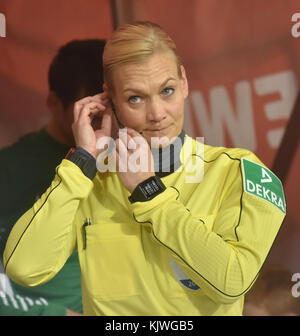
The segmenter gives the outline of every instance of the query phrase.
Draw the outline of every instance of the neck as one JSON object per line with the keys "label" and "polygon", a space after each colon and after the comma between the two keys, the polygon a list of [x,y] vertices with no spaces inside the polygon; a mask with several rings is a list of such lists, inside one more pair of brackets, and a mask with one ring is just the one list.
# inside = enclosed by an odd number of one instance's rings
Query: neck
{"label": "neck", "polygon": [[74,145],[74,141],[60,128],[57,123],[54,119],[51,119],[45,128],[46,132],[54,139],[58,142],[64,145],[70,146],[70,147]]}

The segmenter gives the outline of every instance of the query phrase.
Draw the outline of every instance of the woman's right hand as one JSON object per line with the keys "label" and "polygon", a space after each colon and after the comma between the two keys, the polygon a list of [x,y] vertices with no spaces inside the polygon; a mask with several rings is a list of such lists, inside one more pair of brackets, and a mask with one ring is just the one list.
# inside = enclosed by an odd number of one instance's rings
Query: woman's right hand
{"label": "woman's right hand", "polygon": [[72,125],[72,128],[75,140],[76,146],[80,146],[96,158],[102,152],[96,148],[97,141],[102,137],[111,137],[113,113],[106,93],[105,92],[92,96],[86,97],[78,101],[74,105],[74,121]]}

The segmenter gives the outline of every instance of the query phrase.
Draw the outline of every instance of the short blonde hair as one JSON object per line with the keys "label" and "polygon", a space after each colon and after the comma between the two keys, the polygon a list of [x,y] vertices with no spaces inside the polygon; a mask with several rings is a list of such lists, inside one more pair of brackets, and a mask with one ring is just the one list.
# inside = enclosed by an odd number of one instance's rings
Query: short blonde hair
{"label": "short blonde hair", "polygon": [[113,70],[118,66],[130,63],[140,63],[146,60],[154,54],[163,51],[171,51],[175,57],[178,69],[178,74],[180,78],[182,77],[181,70],[181,60],[177,53],[176,45],[169,35],[157,24],[147,21],[139,21],[134,23],[121,25],[118,29],[113,32],[112,36],[105,46],[103,56],[104,81],[110,90],[113,90]]}

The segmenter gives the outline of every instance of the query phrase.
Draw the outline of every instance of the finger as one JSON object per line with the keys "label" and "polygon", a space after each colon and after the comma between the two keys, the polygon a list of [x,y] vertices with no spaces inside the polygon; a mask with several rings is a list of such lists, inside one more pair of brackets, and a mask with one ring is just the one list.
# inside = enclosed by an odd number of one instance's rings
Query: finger
{"label": "finger", "polygon": [[138,145],[136,141],[132,138],[130,134],[128,134],[127,129],[128,128],[122,128],[124,129],[119,129],[119,137],[122,142],[123,142],[127,149],[127,150],[132,152],[132,151],[136,150]]}
{"label": "finger", "polygon": [[84,106],[79,113],[79,115],[77,119],[77,122],[82,122],[86,123],[86,122],[90,123],[91,121],[91,116],[95,115],[99,113],[103,113],[103,112],[106,108],[106,107],[99,103],[93,102],[91,102],[84,105]]}
{"label": "finger", "polygon": [[131,128],[127,128],[127,133],[129,138],[130,137],[136,144],[136,146],[141,146],[145,149],[147,149],[149,146],[146,140],[140,133],[135,130]]}
{"label": "finger", "polygon": [[139,132],[138,132],[132,128],[127,127],[127,131],[132,137],[137,136],[141,136]]}
{"label": "finger", "polygon": [[140,137],[146,140],[143,136],[142,133],[141,133],[136,130],[131,128],[126,128],[128,129],[128,133],[133,137]]}
{"label": "finger", "polygon": [[93,96],[92,96],[94,100],[96,100],[101,103],[108,103],[109,101],[109,99],[107,93],[99,93],[101,94],[97,94]]}
{"label": "finger", "polygon": [[106,94],[102,93],[100,94],[94,95],[93,97],[93,101],[97,102],[99,103],[107,109],[110,107],[110,101],[107,96]]}
{"label": "finger", "polygon": [[124,128],[119,130],[119,136],[127,147],[129,151],[134,151],[141,147],[141,148],[146,154],[149,148],[147,141],[140,134],[134,130],[129,128]]}
{"label": "finger", "polygon": [[115,142],[116,148],[116,152],[120,154],[123,158],[124,157],[126,152],[127,152],[127,148],[123,141],[119,138],[118,139],[117,138]]}
{"label": "finger", "polygon": [[81,105],[80,101],[77,101],[74,105],[73,114],[74,118],[74,122],[75,124],[78,120],[80,112],[82,108],[82,103]]}
{"label": "finger", "polygon": [[[130,141],[134,141],[134,145],[129,142],[129,147],[135,148],[139,148],[140,153],[140,157],[138,161],[139,166],[140,164],[141,171],[146,172],[150,172],[154,173],[154,162],[153,157],[150,146],[149,145],[147,141],[140,133],[133,129],[129,128],[127,128],[128,134],[128,138],[129,136],[132,140]],[[129,162],[129,169],[131,167]]]}
{"label": "finger", "polygon": [[126,148],[128,143],[127,136],[127,128],[121,128],[123,129],[119,129],[118,135],[119,139],[126,145]]}
{"label": "finger", "polygon": [[128,155],[127,148],[121,139],[119,139],[121,138],[117,139],[115,143],[116,147],[116,160],[117,170],[120,172],[126,172],[127,170],[127,159]]}
{"label": "finger", "polygon": [[136,141],[134,136],[131,136],[129,132],[127,132],[127,146],[128,150],[134,151],[138,149],[139,145],[140,144]]}
{"label": "finger", "polygon": [[104,91],[104,92],[99,93],[93,96],[94,97],[100,97],[98,98],[104,99],[108,97],[108,93]]}
{"label": "finger", "polygon": [[80,115],[81,110],[82,110],[87,103],[89,103],[94,102],[99,103],[104,106],[105,106],[105,104],[102,100],[101,102],[96,96],[98,95],[94,96],[90,96],[83,98],[75,103],[74,106],[74,112],[73,110],[74,117],[74,121],[75,123],[78,119]]}
{"label": "finger", "polygon": [[[111,136],[111,122],[109,117],[107,116],[111,113],[110,112],[106,113],[106,112],[109,108],[109,100],[107,99],[100,98],[98,97],[102,94],[98,94],[92,97],[96,100],[102,105],[106,107],[105,111],[102,112],[104,113],[97,114],[98,110],[98,108],[91,108],[91,112],[97,112],[94,115],[93,119],[91,124],[94,130],[100,130],[104,127],[104,131],[107,135]],[[103,116],[105,115],[104,122],[102,126]]]}
{"label": "finger", "polygon": [[101,113],[106,109],[106,107],[99,103],[95,102],[91,102],[86,104],[85,104],[79,113],[78,121],[82,120],[80,119],[84,119],[87,117]]}
{"label": "finger", "polygon": [[101,124],[101,129],[105,134],[110,136],[111,135],[112,123],[112,113],[111,109],[107,108],[104,112]]}

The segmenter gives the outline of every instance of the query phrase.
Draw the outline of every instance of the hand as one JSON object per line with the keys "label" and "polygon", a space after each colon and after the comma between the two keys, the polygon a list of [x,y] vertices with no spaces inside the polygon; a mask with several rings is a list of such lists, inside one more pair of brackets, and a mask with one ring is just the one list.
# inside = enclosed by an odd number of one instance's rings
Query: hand
{"label": "hand", "polygon": [[113,113],[106,93],[102,93],[94,96],[85,97],[74,104],[74,121],[72,125],[72,128],[75,140],[76,146],[80,146],[96,158],[104,150],[98,150],[96,147],[97,142],[100,138],[105,136],[110,137],[111,133]]}
{"label": "hand", "polygon": [[152,176],[155,176],[154,169],[154,163],[152,153],[148,144],[144,137],[134,130],[129,128],[119,129],[119,138],[116,139],[116,162],[118,175],[125,186],[130,192],[133,192],[137,185]]}

